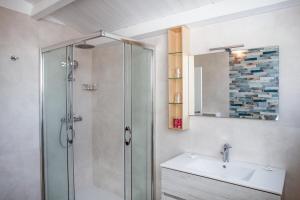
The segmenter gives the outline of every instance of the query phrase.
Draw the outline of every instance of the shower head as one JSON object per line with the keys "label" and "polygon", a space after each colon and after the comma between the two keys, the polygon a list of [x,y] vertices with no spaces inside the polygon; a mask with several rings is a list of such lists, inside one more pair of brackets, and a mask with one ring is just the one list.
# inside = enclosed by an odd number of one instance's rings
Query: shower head
{"label": "shower head", "polygon": [[80,43],[74,46],[77,48],[82,49],[91,49],[95,47],[94,45],[88,44],[84,41],[85,42]]}

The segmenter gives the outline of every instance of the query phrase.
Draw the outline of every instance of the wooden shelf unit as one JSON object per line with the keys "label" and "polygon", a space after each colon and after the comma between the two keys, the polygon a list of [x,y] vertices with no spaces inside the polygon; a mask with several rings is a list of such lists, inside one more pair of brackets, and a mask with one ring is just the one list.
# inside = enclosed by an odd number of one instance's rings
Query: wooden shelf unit
{"label": "wooden shelf unit", "polygon": [[[189,129],[188,101],[188,77],[189,59],[190,61],[189,52],[189,31],[187,27],[182,26],[178,27],[172,28],[168,30],[168,74],[169,96],[169,129],[179,130],[178,131]],[[182,127],[180,128],[174,127],[174,119],[181,119],[182,123]],[[180,102],[175,101],[178,94],[180,94]],[[179,77],[177,72],[179,68],[180,75]]]}

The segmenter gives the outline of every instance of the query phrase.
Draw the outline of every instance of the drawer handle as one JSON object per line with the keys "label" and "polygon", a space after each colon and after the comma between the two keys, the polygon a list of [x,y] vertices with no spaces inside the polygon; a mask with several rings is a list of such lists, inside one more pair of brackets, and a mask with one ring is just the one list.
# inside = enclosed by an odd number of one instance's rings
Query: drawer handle
{"label": "drawer handle", "polygon": [[182,198],[181,198],[167,193],[164,193],[165,196],[178,200],[187,200]]}

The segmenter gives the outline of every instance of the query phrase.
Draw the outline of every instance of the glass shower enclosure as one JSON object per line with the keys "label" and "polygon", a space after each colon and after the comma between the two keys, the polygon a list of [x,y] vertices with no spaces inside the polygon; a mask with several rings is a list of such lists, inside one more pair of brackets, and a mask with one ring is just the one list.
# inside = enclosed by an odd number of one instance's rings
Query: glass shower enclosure
{"label": "glass shower enclosure", "polygon": [[154,78],[153,49],[142,43],[101,31],[90,35],[61,43],[41,50],[40,112],[41,144],[42,199],[48,200],[153,200],[153,114],[154,110],[153,101],[153,82]]}

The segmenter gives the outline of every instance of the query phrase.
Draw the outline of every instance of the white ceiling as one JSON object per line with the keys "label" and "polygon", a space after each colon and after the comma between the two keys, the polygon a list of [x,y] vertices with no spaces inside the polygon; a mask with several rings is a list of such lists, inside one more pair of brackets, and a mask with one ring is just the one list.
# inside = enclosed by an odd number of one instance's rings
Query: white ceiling
{"label": "white ceiling", "polygon": [[52,14],[51,16],[80,31],[90,33],[102,29],[108,31],[113,31],[147,21],[175,14],[210,4],[217,1],[205,0],[135,0],[78,0],[73,2]]}
{"label": "white ceiling", "polygon": [[215,23],[222,20],[230,20],[251,15],[253,15],[293,6],[300,5],[300,0],[0,0],[0,6],[1,6],[31,15],[34,19],[46,19],[56,23],[64,24],[73,28],[83,33],[89,33],[97,31],[101,29],[107,31],[130,37],[145,35],[150,33],[157,32],[179,25],[205,24]]}
{"label": "white ceiling", "polygon": [[24,0],[27,2],[32,4],[36,4],[42,1],[43,0]]}

